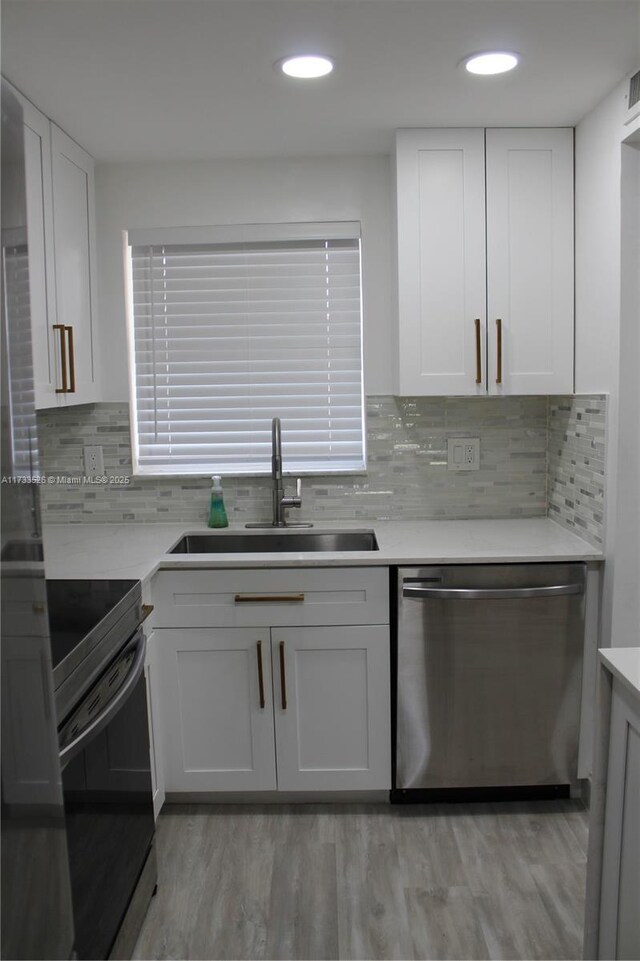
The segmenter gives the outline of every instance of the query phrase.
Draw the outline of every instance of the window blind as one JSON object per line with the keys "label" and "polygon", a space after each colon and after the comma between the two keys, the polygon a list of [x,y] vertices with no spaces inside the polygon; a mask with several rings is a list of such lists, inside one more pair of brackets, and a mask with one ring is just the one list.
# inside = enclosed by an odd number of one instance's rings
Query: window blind
{"label": "window blind", "polygon": [[130,234],[135,408],[134,425],[137,472],[153,474],[264,473],[271,470],[271,418],[278,415],[282,420],[283,459],[286,472],[362,471],[365,461],[363,405],[360,262],[360,235],[299,238],[299,224],[293,239],[182,243],[135,243],[135,234]]}
{"label": "window blind", "polygon": [[36,475],[39,471],[37,441],[31,334],[28,248],[25,242],[14,244],[9,243],[2,250],[2,261],[6,330],[3,342],[8,354],[9,378],[8,390],[9,414],[9,433],[11,449],[11,466],[14,476]]}

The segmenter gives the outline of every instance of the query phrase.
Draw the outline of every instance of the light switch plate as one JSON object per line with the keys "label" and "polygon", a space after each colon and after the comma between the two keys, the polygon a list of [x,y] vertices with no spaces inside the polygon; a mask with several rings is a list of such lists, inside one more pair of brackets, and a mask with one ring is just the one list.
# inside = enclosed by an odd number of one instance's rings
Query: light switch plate
{"label": "light switch plate", "polygon": [[456,438],[448,438],[448,456],[447,469],[450,471],[475,471],[479,470],[480,462],[480,438]]}

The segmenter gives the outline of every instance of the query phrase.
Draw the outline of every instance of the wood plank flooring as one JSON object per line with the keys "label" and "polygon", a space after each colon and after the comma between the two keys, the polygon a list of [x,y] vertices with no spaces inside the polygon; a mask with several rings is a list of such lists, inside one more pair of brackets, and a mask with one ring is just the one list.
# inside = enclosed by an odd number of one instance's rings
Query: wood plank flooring
{"label": "wood plank flooring", "polygon": [[576,959],[581,958],[588,819],[580,801],[551,801],[437,805],[168,805],[158,821],[159,889],[152,902],[134,954],[137,959],[497,959]]}

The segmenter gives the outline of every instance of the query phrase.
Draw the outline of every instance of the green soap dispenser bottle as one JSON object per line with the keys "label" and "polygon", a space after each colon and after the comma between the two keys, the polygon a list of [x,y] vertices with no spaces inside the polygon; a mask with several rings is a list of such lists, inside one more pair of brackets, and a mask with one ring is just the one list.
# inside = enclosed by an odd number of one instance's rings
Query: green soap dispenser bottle
{"label": "green soap dispenser bottle", "polygon": [[210,497],[210,506],[208,522],[208,527],[213,528],[227,528],[229,524],[224,504],[222,487],[220,475],[215,475],[211,477],[213,482]]}

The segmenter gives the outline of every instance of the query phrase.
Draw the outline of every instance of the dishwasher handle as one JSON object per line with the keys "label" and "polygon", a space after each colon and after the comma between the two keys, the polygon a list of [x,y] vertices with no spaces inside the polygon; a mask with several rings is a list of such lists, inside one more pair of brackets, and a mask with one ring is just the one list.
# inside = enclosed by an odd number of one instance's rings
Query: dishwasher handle
{"label": "dishwasher handle", "polygon": [[583,585],[578,583],[547,586],[516,588],[452,588],[423,586],[419,584],[406,585],[403,583],[402,597],[410,599],[430,599],[471,600],[538,598],[583,594]]}

